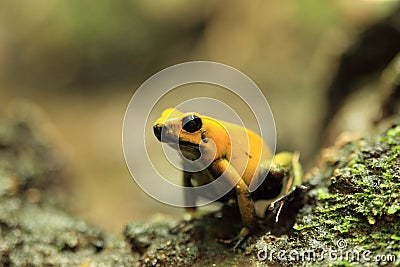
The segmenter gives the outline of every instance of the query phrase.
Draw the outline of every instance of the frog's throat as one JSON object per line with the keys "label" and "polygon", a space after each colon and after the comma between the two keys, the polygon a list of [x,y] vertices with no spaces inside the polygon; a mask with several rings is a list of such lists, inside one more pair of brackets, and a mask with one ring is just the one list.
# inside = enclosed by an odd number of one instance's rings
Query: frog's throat
{"label": "frog's throat", "polygon": [[179,141],[179,146],[191,148],[199,150],[199,144],[192,143],[188,141]]}
{"label": "frog's throat", "polygon": [[171,147],[176,150],[178,150],[182,149],[186,151],[199,151],[199,146],[200,145],[196,144],[186,141],[179,141],[179,143],[168,141],[164,140],[164,143],[168,144]]}

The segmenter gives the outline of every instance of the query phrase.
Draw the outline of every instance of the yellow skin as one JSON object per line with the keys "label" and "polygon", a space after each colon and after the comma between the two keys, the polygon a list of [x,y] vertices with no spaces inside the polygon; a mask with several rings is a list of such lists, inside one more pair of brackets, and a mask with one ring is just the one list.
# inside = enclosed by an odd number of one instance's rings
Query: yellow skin
{"label": "yellow skin", "polygon": [[[282,197],[296,186],[301,184],[301,167],[298,162],[298,155],[287,152],[282,152],[274,156],[271,163],[272,154],[261,137],[252,131],[241,126],[198,114],[194,112],[184,113],[176,109],[168,108],[162,112],[161,117],[157,119],[153,126],[155,134],[159,141],[175,144],[174,149],[180,149],[184,157],[194,162],[200,155],[199,151],[201,147],[201,161],[195,164],[204,164],[207,168],[198,172],[184,172],[184,186],[204,185],[222,176],[233,186],[243,223],[243,227],[239,235],[235,240],[241,241],[250,233],[255,231],[257,226],[253,198],[272,200]],[[262,185],[255,192],[250,193],[249,189],[252,179],[263,179],[268,174],[269,179],[265,179]],[[186,194],[185,199],[189,211],[195,211],[196,196]],[[235,199],[235,194],[229,194],[228,199]],[[267,169],[271,166],[269,174]],[[210,140],[215,142],[215,147]],[[179,146],[175,145],[179,141]]]}

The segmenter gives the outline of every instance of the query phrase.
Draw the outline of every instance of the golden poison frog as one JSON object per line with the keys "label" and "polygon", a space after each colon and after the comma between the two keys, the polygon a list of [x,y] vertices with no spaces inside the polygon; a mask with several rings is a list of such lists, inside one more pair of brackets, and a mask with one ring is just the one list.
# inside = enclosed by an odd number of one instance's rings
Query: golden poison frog
{"label": "golden poison frog", "polygon": [[[219,201],[236,201],[240,211],[243,227],[238,236],[229,242],[236,242],[237,246],[244,238],[257,229],[257,222],[254,201],[282,199],[302,183],[302,174],[301,167],[298,161],[298,154],[283,152],[277,154],[273,157],[269,149],[262,138],[254,132],[239,125],[219,120],[193,112],[184,113],[176,109],[168,108],[162,112],[161,117],[157,119],[153,126],[154,133],[159,141],[171,144],[175,149],[179,149],[183,156],[194,164],[206,164],[205,168],[197,172],[183,171],[183,185],[189,187],[203,185],[209,183],[222,176],[227,181],[231,184],[231,192],[221,197]],[[188,212],[194,213],[196,206],[196,196],[186,194],[185,199]],[[264,179],[259,187],[251,193],[249,189],[252,179]]]}

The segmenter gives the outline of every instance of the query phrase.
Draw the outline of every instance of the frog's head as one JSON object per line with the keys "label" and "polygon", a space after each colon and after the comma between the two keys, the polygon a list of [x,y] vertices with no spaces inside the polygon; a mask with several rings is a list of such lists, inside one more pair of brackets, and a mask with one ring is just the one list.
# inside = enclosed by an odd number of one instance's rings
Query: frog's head
{"label": "frog's head", "polygon": [[188,113],[184,113],[176,109],[170,108],[164,110],[160,118],[157,119],[153,127],[154,133],[157,138],[160,142],[176,144],[178,143],[182,146],[187,146],[197,148],[202,140],[202,130],[203,122],[200,114],[192,112]]}
{"label": "frog's head", "polygon": [[168,108],[162,114],[156,121],[153,126],[154,133],[158,140],[161,142],[167,143],[176,149],[180,149],[185,156],[196,158],[199,153],[200,146],[207,151],[208,142],[211,138],[216,144],[221,143],[213,139],[220,138],[228,134],[225,129],[218,121],[209,117],[203,116],[195,112],[184,113],[176,109]]}

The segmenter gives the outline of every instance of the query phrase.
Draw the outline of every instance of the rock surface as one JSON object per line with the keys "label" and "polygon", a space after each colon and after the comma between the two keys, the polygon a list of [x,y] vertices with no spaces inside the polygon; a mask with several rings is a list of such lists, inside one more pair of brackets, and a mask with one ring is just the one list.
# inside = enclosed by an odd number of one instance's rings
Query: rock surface
{"label": "rock surface", "polygon": [[28,111],[20,111],[13,115],[0,117],[0,262],[5,266],[266,266],[281,266],[329,264],[340,266],[359,264],[374,266],[381,264],[400,265],[400,120],[390,122],[382,132],[351,140],[343,138],[333,147],[324,151],[319,164],[308,177],[308,190],[301,199],[306,203],[295,216],[291,210],[300,208],[298,199],[288,204],[277,224],[267,220],[260,222],[261,228],[259,233],[250,237],[235,250],[216,240],[232,238],[240,229],[240,216],[234,207],[224,206],[221,211],[210,213],[192,221],[186,221],[163,217],[143,222],[137,222],[127,225],[122,236],[106,233],[66,212],[55,192],[62,191],[62,159],[52,148],[40,132],[39,125]]}

